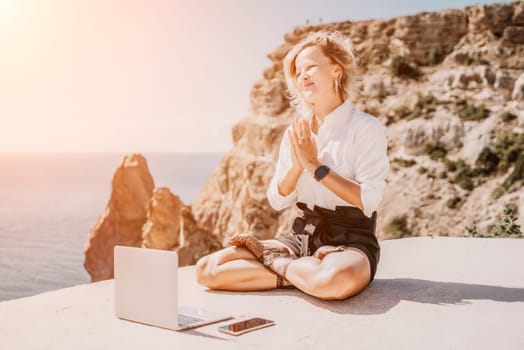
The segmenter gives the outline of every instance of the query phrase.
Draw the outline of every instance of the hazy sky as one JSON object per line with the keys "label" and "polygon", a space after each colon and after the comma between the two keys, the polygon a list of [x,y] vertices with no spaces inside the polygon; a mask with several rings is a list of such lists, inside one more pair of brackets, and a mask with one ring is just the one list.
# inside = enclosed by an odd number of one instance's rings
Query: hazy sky
{"label": "hazy sky", "polygon": [[261,76],[269,61],[266,56],[282,42],[283,35],[308,20],[312,23],[392,17],[448,8],[459,8],[487,1],[459,0],[380,1],[376,0],[316,1],[294,0],[0,0],[0,152],[36,151],[43,152],[227,152],[231,147],[231,127],[248,113],[250,88]]}

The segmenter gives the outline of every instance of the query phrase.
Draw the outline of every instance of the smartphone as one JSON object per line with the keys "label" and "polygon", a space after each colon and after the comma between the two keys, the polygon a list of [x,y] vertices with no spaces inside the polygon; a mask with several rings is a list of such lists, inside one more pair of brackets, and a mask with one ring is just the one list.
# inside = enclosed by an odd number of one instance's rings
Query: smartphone
{"label": "smartphone", "polygon": [[232,323],[227,324],[219,327],[219,331],[232,335],[240,335],[252,331],[262,328],[270,326],[275,324],[274,321],[257,317],[258,318],[252,318]]}

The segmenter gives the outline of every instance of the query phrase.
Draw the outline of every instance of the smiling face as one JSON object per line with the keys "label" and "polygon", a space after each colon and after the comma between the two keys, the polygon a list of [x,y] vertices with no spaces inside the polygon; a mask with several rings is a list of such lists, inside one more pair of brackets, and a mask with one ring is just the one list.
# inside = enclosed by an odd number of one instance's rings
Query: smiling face
{"label": "smiling face", "polygon": [[310,46],[303,49],[297,56],[295,61],[296,73],[295,77],[297,86],[300,92],[309,103],[313,105],[326,100],[336,97],[334,80],[340,78],[341,70],[337,64],[332,63],[330,59],[322,51],[318,46]]}

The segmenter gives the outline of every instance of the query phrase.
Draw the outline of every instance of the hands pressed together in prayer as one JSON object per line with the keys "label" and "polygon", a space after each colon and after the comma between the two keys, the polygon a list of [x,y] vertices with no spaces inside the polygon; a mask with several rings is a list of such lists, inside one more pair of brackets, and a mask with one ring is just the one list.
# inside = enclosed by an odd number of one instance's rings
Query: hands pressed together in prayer
{"label": "hands pressed together in prayer", "polygon": [[[279,193],[283,195],[287,195],[292,192],[296,185],[298,176],[302,173],[304,169],[313,174],[321,164],[318,159],[318,150],[316,142],[313,138],[312,132],[309,123],[306,119],[293,120],[293,126],[288,132],[290,143],[292,161],[292,165],[290,173],[295,175],[288,175],[281,180],[278,185]],[[363,210],[363,206],[361,196],[360,184],[352,179],[347,179],[339,175],[332,169],[329,176],[324,178],[322,182],[328,189],[347,202]]]}
{"label": "hands pressed together in prayer", "polygon": [[311,129],[309,123],[306,119],[293,120],[293,127],[288,132],[291,143],[292,167],[298,171],[302,171],[305,169],[312,173],[317,169],[320,164],[318,160],[318,151],[316,142],[313,138]]}

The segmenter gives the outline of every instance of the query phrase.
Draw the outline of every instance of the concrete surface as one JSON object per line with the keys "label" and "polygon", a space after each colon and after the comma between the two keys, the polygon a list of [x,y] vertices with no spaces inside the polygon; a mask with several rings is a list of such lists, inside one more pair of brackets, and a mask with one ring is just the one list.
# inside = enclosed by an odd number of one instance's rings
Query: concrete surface
{"label": "concrete surface", "polygon": [[171,331],[117,319],[113,314],[113,280],[83,285],[0,303],[0,345],[2,349],[214,349],[248,348],[281,349],[524,349],[524,240],[509,239],[433,238],[426,237],[386,241],[381,242],[382,254],[375,281],[363,293],[344,301],[324,302],[294,290],[278,290],[267,292],[237,293],[208,291],[194,281],[194,267],[182,268],[180,272],[181,289],[180,302],[204,307],[213,310],[229,312],[236,316],[261,316],[275,320],[277,325],[237,337],[218,333],[217,324],[183,332]]}

